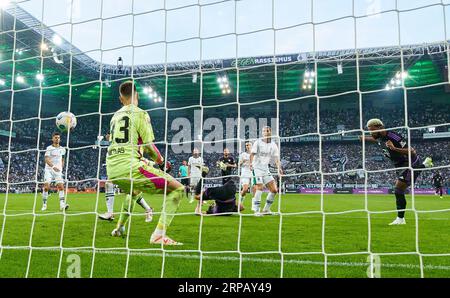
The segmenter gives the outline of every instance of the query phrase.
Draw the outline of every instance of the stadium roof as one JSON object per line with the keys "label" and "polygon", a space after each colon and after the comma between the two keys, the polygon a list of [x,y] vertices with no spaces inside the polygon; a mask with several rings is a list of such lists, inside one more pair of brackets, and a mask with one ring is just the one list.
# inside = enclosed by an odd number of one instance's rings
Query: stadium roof
{"label": "stadium roof", "polygon": [[[8,10],[4,17],[0,39],[0,79],[5,83],[0,85],[0,94],[12,89],[15,91],[38,90],[42,84],[43,95],[56,98],[68,98],[68,84],[73,86],[71,100],[85,103],[98,102],[101,92],[103,102],[116,101],[117,93],[117,84],[125,78],[134,77],[139,83],[139,90],[143,93],[145,87],[151,87],[150,96],[164,99],[166,90],[168,103],[191,105],[199,104],[199,98],[203,98],[203,105],[235,101],[238,90],[240,102],[250,102],[255,100],[276,98],[285,99],[314,95],[316,82],[318,95],[324,96],[354,91],[359,90],[366,92],[398,87],[398,80],[404,79],[405,87],[417,87],[448,82],[447,42],[423,45],[412,45],[397,47],[372,48],[297,54],[273,56],[209,60],[201,63],[197,61],[166,64],[129,66],[125,65],[106,65],[94,60],[65,40],[59,45],[51,45],[54,32],[21,8],[16,6],[14,14]],[[223,90],[217,80],[225,75],[230,88],[230,94]],[[41,41],[49,45],[48,49],[41,54]],[[42,82],[35,77],[42,70],[43,78]],[[22,76],[25,82],[17,82],[17,76]],[[154,104],[162,106],[163,102]]]}

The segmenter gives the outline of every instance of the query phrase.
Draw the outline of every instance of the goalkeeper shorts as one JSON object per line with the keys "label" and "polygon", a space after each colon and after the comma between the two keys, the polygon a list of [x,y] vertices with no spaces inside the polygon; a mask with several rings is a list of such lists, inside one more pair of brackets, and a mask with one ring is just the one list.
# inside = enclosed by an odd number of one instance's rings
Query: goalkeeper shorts
{"label": "goalkeeper shorts", "polygon": [[130,166],[124,167],[120,170],[108,169],[108,177],[111,182],[119,186],[125,193],[129,193],[132,191],[138,191],[156,193],[164,193],[167,183],[168,183],[175,179],[170,175],[159,169],[154,167],[154,163],[143,160],[131,163],[131,173],[130,171]]}

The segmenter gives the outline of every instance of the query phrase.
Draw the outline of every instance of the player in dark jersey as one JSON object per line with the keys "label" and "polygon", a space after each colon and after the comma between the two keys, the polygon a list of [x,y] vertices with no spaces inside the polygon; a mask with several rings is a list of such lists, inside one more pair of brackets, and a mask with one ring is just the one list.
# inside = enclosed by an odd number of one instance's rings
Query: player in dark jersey
{"label": "player in dark jersey", "polygon": [[237,167],[237,166],[234,159],[230,154],[229,148],[225,148],[223,152],[223,156],[218,160],[217,165],[220,167],[223,184],[224,186],[230,179],[231,181],[231,177],[233,169]]}
{"label": "player in dark jersey", "polygon": [[[372,136],[364,136],[364,139],[368,141],[377,142],[381,148],[385,156],[390,159],[396,168],[405,167],[409,167],[409,154],[411,154],[411,167],[414,169],[428,168],[433,166],[432,159],[428,156],[423,163],[415,150],[409,146],[407,141],[400,135],[394,132],[385,130],[383,122],[378,118],[368,120],[367,126]],[[406,205],[405,193],[406,189],[410,186],[412,181],[416,181],[421,171],[412,171],[409,169],[400,169],[398,178],[396,182],[394,191],[396,199],[396,205],[398,212],[398,217],[389,225],[395,225],[406,224],[404,217]]]}
{"label": "player in dark jersey", "polygon": [[437,196],[438,192],[441,199],[443,198],[443,180],[444,180],[442,176],[441,176],[439,172],[435,172],[435,173],[433,176],[432,181],[435,188],[435,193]]}
{"label": "player in dark jersey", "polygon": [[[195,193],[195,199],[205,201],[210,200],[214,200],[214,202],[208,209],[205,213],[208,214],[216,214],[227,213],[221,215],[231,215],[232,212],[238,212],[236,199],[237,187],[232,179],[228,180],[223,186],[215,187],[204,187],[203,185],[204,183],[203,178],[205,178],[208,173],[208,168],[204,167],[202,170],[202,177],[196,186]],[[196,209],[196,213],[200,214],[201,206],[200,201]]]}

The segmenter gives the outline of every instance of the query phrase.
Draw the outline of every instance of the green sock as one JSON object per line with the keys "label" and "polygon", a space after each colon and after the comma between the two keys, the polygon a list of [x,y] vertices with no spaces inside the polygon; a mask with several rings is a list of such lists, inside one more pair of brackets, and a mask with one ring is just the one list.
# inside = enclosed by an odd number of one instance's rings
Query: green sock
{"label": "green sock", "polygon": [[157,227],[157,229],[161,231],[165,231],[170,224],[174,217],[174,213],[178,210],[179,204],[184,194],[184,187],[180,187],[169,194],[167,196],[164,203],[164,207],[165,213],[161,214]]}
{"label": "green sock", "polygon": [[122,204],[121,213],[117,224],[117,228],[126,225],[127,221],[128,221],[129,217],[133,210],[134,204],[136,200],[141,198],[141,194],[140,194],[136,196],[134,195],[127,195],[126,198]]}

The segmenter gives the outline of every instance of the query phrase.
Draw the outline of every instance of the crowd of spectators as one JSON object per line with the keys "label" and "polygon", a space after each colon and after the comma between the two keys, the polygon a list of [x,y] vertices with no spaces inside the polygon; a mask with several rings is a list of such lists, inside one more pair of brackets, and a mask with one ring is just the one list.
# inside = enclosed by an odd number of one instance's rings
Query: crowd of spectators
{"label": "crowd of spectators", "polygon": [[[281,161],[286,174],[285,182],[293,184],[320,183],[321,179],[320,173],[324,173],[324,181],[331,183],[363,183],[364,179],[354,175],[354,170],[365,168],[370,171],[393,168],[376,145],[366,144],[363,163],[362,143],[358,141],[324,141],[320,149],[318,140],[308,142],[300,141],[288,143],[281,142]],[[0,136],[0,190],[5,189],[7,181],[15,189],[30,190],[43,178],[44,156],[45,148],[50,145],[51,133],[55,130],[54,119],[40,120],[36,119],[5,121],[9,119],[9,112],[2,110],[0,114],[0,130],[10,132],[12,122],[14,137]],[[111,115],[94,115],[79,117],[76,129],[70,133],[68,146],[67,136],[63,133],[62,144],[68,148],[66,179],[74,186],[82,189],[96,186],[99,179],[106,179],[105,160],[106,147],[100,148],[96,146],[97,136],[106,134]],[[282,138],[317,132],[317,113],[313,110],[309,115],[304,111],[279,111],[279,131]],[[320,134],[335,133],[359,128],[361,123],[358,109],[334,110],[320,110]],[[423,140],[422,134],[429,130],[410,130],[411,144],[422,157],[431,156],[436,166],[450,165],[450,141],[442,139]],[[450,123],[449,107],[437,106],[432,109],[427,108],[411,110],[408,114],[408,123],[410,128],[428,125]],[[404,126],[404,111],[400,108],[375,109],[370,107],[363,111],[363,125],[369,118],[376,117],[382,118],[387,127],[395,127]],[[392,184],[396,177],[396,170],[386,171],[368,174],[368,183],[380,185]],[[166,139],[170,142],[177,131],[170,130],[170,125],[157,125],[166,122],[156,117],[152,119],[156,141],[163,141],[165,137],[165,127],[169,128]],[[188,160],[191,152],[174,153],[169,144],[166,159],[173,163],[173,175],[177,175],[178,168],[183,160]],[[216,162],[220,157],[220,152],[203,152],[203,158],[212,171],[211,176],[220,176],[220,171],[216,166]],[[245,111],[240,114],[244,119],[249,115],[257,119],[264,118],[270,124],[270,118],[275,117],[273,111],[257,112]],[[429,185],[431,181],[432,171],[425,171],[418,182],[424,185]],[[236,115],[224,112],[215,116],[225,123],[225,119]],[[435,132],[448,131],[450,126],[437,126]],[[449,168],[440,170],[444,177],[450,177]],[[237,159],[239,154],[235,144],[231,154]],[[159,144],[160,151],[165,152],[166,146]],[[406,130],[402,130],[403,135],[407,135]],[[244,138],[249,136],[248,130]]]}

